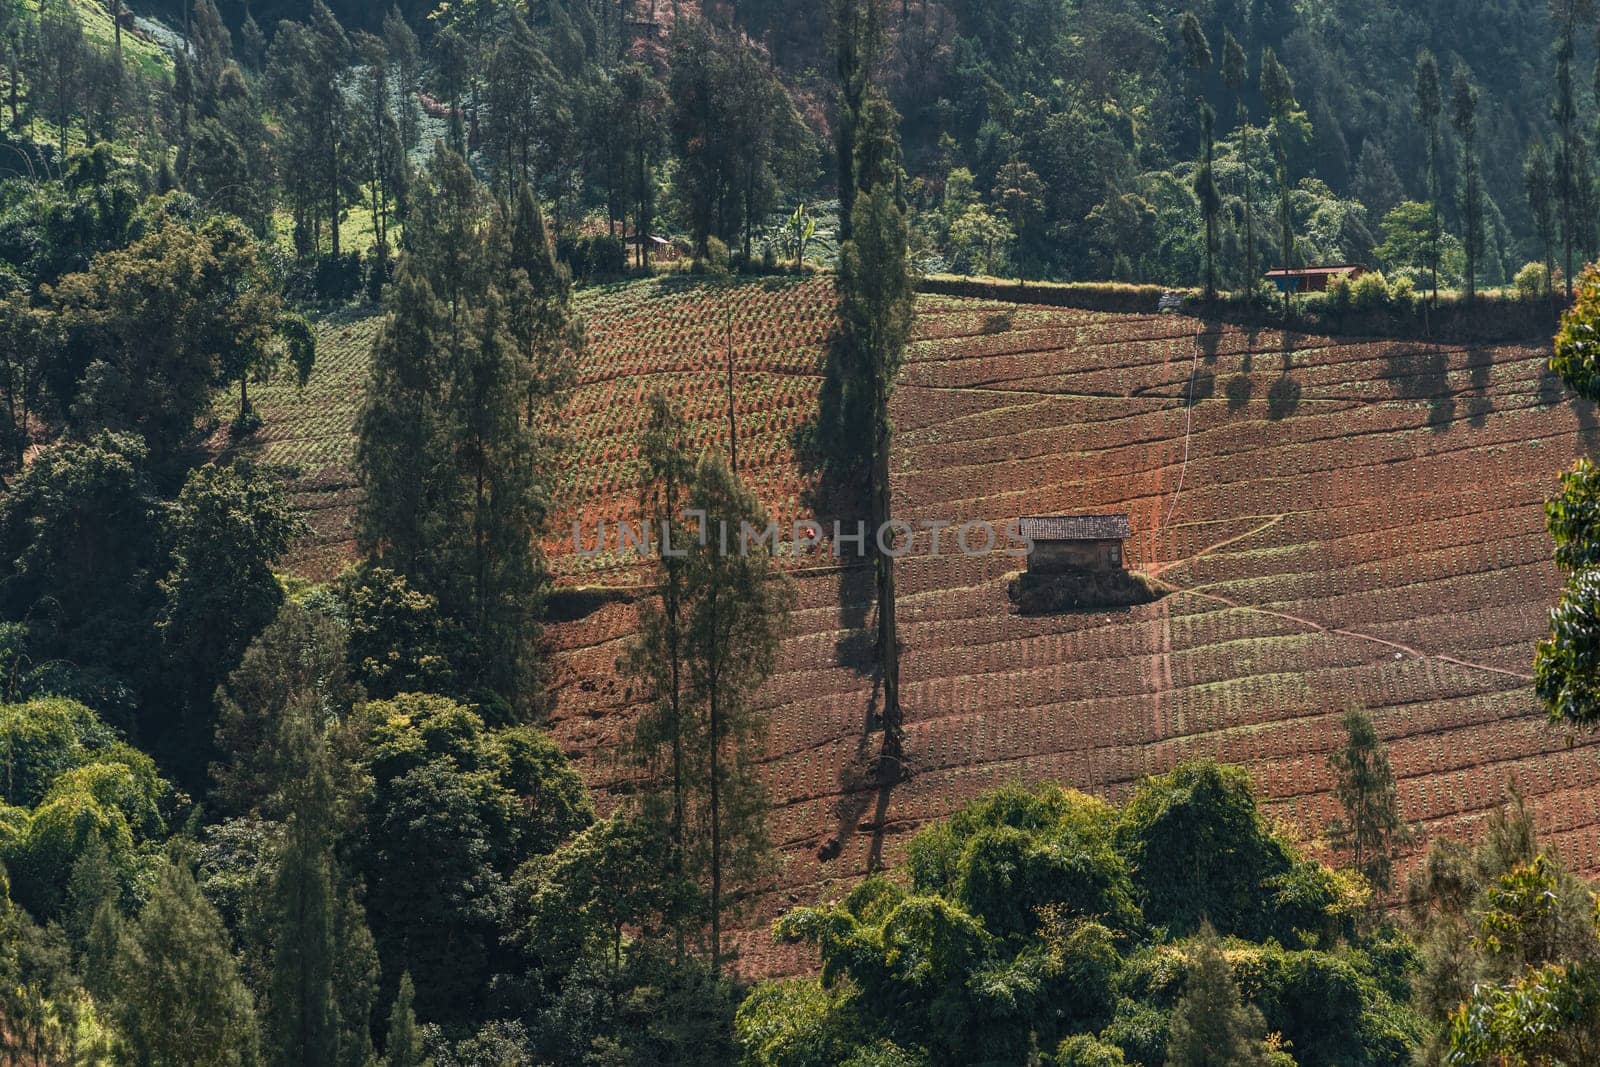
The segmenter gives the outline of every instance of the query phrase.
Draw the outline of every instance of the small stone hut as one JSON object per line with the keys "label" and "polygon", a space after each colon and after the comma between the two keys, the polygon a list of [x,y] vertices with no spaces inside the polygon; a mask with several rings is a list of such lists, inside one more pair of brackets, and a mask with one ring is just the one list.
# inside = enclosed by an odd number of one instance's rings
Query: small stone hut
{"label": "small stone hut", "polygon": [[1124,543],[1132,532],[1127,514],[1102,514],[1098,515],[1024,516],[1020,518],[1020,532],[1029,543],[1028,572],[1038,574],[1060,573],[1067,570],[1114,571],[1124,568]]}

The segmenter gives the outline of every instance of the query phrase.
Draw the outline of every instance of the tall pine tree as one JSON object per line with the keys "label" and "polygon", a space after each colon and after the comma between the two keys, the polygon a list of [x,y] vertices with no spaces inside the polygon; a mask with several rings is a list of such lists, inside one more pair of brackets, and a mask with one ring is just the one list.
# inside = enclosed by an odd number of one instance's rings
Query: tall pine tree
{"label": "tall pine tree", "polygon": [[841,246],[837,282],[841,303],[840,353],[848,437],[853,447],[864,428],[871,442],[867,472],[869,531],[877,589],[877,649],[882,688],[883,761],[888,772],[897,773],[903,753],[903,718],[899,686],[899,645],[896,613],[894,547],[879,542],[892,513],[890,450],[893,436],[889,404],[913,323],[915,288],[909,261],[909,233],[905,210],[899,196],[901,174],[894,111],[880,93],[874,92],[864,115],[855,172],[864,183],[856,200],[851,238]]}
{"label": "tall pine tree", "polygon": [[1452,76],[1451,122],[1460,144],[1462,176],[1460,214],[1463,230],[1466,277],[1466,298],[1469,303],[1475,301],[1478,271],[1485,250],[1484,213],[1484,192],[1477,143],[1477,111],[1479,95],[1464,65],[1457,63]]}
{"label": "tall pine tree", "polygon": [[1567,299],[1572,297],[1574,254],[1580,243],[1582,186],[1587,183],[1586,150],[1578,123],[1576,94],[1572,66],[1575,56],[1578,24],[1592,11],[1592,0],[1552,0],[1552,12],[1557,28],[1555,97],[1553,107],[1556,135],[1554,186],[1559,213]]}
{"label": "tall pine tree", "polygon": [[244,1067],[259,1060],[260,1038],[254,1004],[230,949],[228,934],[218,913],[199,891],[186,860],[176,850],[159,869],[147,902],[119,940],[115,968],[115,1012],[137,1067],[183,1064],[195,1067]]}
{"label": "tall pine tree", "polygon": [[1288,151],[1289,126],[1298,107],[1294,94],[1294,86],[1287,71],[1277,58],[1273,50],[1269,47],[1264,50],[1261,64],[1260,85],[1270,113],[1275,169],[1278,188],[1278,211],[1280,266],[1289,270],[1295,266],[1295,241],[1291,197],[1291,178]]}
{"label": "tall pine tree", "polygon": [[313,703],[291,707],[281,723],[281,745],[289,775],[283,789],[288,819],[274,884],[276,933],[267,1009],[269,1052],[273,1062],[285,1065],[328,1064],[340,1067],[364,1067],[372,1055],[370,1028],[378,971],[376,951],[361,908],[342,874],[333,852],[338,820],[331,754],[317,717],[321,709]]}
{"label": "tall pine tree", "polygon": [[1529,150],[1524,165],[1524,188],[1545,268],[1545,290],[1547,295],[1551,294],[1554,280],[1556,232],[1556,203],[1555,182],[1548,153],[1542,140],[1535,140]]}
{"label": "tall pine tree", "polygon": [[1334,846],[1350,852],[1353,867],[1380,893],[1391,889],[1397,846],[1408,838],[1408,831],[1400,815],[1396,785],[1387,754],[1370,714],[1355,708],[1343,718],[1347,742],[1327,759],[1335,774],[1335,793],[1344,814],[1330,829]]}
{"label": "tall pine tree", "polygon": [[1215,113],[1209,104],[1201,103],[1200,112],[1204,155],[1194,177],[1193,189],[1201,210],[1205,231],[1205,294],[1207,299],[1214,299],[1217,291],[1215,264],[1218,235],[1218,219],[1222,204],[1214,174],[1214,141]]}
{"label": "tall pine tree", "polygon": [[[656,392],[649,397],[650,419],[643,442],[644,477],[640,511],[657,546],[656,586],[659,603],[648,602],[641,608],[638,635],[624,662],[625,671],[645,685],[645,709],[633,725],[632,756],[646,774],[642,798],[645,818],[663,828],[671,849],[672,881],[680,887],[685,884],[691,796],[699,783],[697,721],[686,694],[689,592],[685,562],[681,554],[695,536],[682,519],[696,471],[685,422],[663,394]],[[681,955],[684,945],[682,923],[676,922],[676,946]]]}
{"label": "tall pine tree", "polygon": [[1432,52],[1425,48],[1418,55],[1415,70],[1416,119],[1423,129],[1427,149],[1430,220],[1427,235],[1427,255],[1431,278],[1431,297],[1437,302],[1442,230],[1440,203],[1443,193],[1439,159],[1442,149],[1439,118],[1443,107],[1437,62]]}
{"label": "tall pine tree", "polygon": [[689,496],[691,509],[705,518],[684,562],[688,605],[685,653],[688,693],[701,720],[694,731],[703,741],[705,839],[701,841],[706,873],[711,969],[719,975],[724,957],[722,929],[732,890],[745,887],[767,867],[770,848],[765,822],[767,806],[766,788],[756,766],[765,724],[754,698],[770,672],[792,597],[787,584],[775,574],[767,547],[745,543],[745,529],[763,531],[768,523],[762,507],[717,457],[701,460]]}
{"label": "tall pine tree", "polygon": [[1217,244],[1217,224],[1221,203],[1217,190],[1213,169],[1215,113],[1204,98],[1201,80],[1212,64],[1212,51],[1199,21],[1192,12],[1185,12],[1180,23],[1180,30],[1184,43],[1186,62],[1194,79],[1193,89],[1202,137],[1203,156],[1194,176],[1193,187],[1201,212],[1205,229],[1205,295],[1208,300],[1216,297],[1215,255]]}
{"label": "tall pine tree", "polygon": [[842,244],[851,238],[854,222],[854,206],[858,190],[867,186],[857,175],[857,138],[872,81],[872,73],[882,32],[878,5],[870,0],[831,0],[830,26],[833,37],[838,92],[835,119],[836,160],[840,207],[839,239]]}
{"label": "tall pine tree", "polygon": [[281,167],[293,217],[296,249],[303,257],[320,254],[324,229],[328,233],[330,253],[336,258],[341,254],[340,222],[350,189],[350,124],[346,121],[348,105],[340,80],[351,52],[350,41],[338,20],[322,0],[314,0],[307,23],[282,22],[274,36],[268,60],[269,95],[282,120],[283,130],[278,149],[285,158]]}
{"label": "tall pine tree", "polygon": [[1235,94],[1238,126],[1241,140],[1243,196],[1245,272],[1244,289],[1253,293],[1257,284],[1256,253],[1254,230],[1253,169],[1248,107],[1244,95],[1248,82],[1247,58],[1243,48],[1230,31],[1225,32],[1222,65],[1222,76],[1225,86]]}
{"label": "tall pine tree", "polygon": [[391,1010],[387,1040],[385,1046],[385,1067],[427,1067],[432,1062],[424,1057],[421,1035],[413,1007],[415,995],[414,985],[410,973],[402,974],[396,999]]}
{"label": "tall pine tree", "polygon": [[1184,991],[1173,1011],[1167,1041],[1166,1067],[1266,1067],[1268,1061],[1264,1050],[1265,1022],[1258,1008],[1243,1002],[1220,943],[1209,922],[1190,944],[1188,971]]}
{"label": "tall pine tree", "polygon": [[440,146],[411,221],[387,319],[376,343],[358,441],[357,467],[365,493],[358,517],[360,542],[372,558],[403,575],[413,587],[436,598],[442,614],[466,637],[457,674],[493,716],[497,707],[523,717],[537,705],[536,628],[547,578],[537,544],[553,491],[555,438],[549,416],[570,376],[572,352],[582,340],[570,308],[570,280],[554,259],[540,209],[525,186],[514,213],[490,202],[460,155]]}
{"label": "tall pine tree", "polygon": [[338,1057],[338,1022],[334,999],[334,960],[337,954],[334,929],[334,884],[331,846],[333,790],[318,735],[307,708],[294,708],[282,723],[284,745],[295,771],[285,784],[289,815],[272,896],[277,910],[275,945],[266,1017],[271,1062],[288,1067],[303,1064],[336,1064]]}

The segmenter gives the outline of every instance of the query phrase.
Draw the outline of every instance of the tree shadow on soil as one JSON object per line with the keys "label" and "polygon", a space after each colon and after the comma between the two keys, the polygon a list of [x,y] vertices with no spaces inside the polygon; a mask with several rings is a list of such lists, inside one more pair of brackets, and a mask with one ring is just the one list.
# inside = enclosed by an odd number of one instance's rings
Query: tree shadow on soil
{"label": "tree shadow on soil", "polygon": [[1541,367],[1536,396],[1540,406],[1553,406],[1568,398],[1564,385],[1558,374],[1545,362]]}
{"label": "tree shadow on soil", "polygon": [[1298,408],[1302,395],[1302,387],[1292,376],[1294,348],[1294,336],[1285,330],[1280,337],[1281,374],[1268,391],[1267,399],[1268,419],[1277,421],[1294,414]]}
{"label": "tree shadow on soil", "polygon": [[[817,407],[811,418],[796,429],[793,440],[794,454],[807,479],[801,503],[830,535],[836,524],[848,531],[868,517],[868,487],[860,454],[865,445],[863,437],[849,433],[838,344],[830,346]],[[841,635],[835,646],[835,661],[863,678],[875,675],[874,634],[868,624],[875,593],[874,573],[870,561],[849,553],[840,558],[837,619]]]}
{"label": "tree shadow on soil", "polygon": [[[844,530],[854,530],[857,522],[867,522],[867,488],[842,455],[848,445],[839,434],[829,434],[825,427],[838,426],[837,401],[828,394],[838,391],[832,384],[835,372],[831,367],[818,399],[818,412],[813,420],[795,430],[795,457],[808,477],[801,504],[830,535],[836,522]],[[834,661],[862,677],[872,677],[877,670],[874,653],[875,634],[869,624],[876,589],[871,562],[847,552],[838,561],[838,629],[841,635],[834,647]],[[855,448],[867,448],[862,441]]]}
{"label": "tree shadow on soil", "polygon": [[1594,404],[1573,396],[1570,401],[1574,415],[1579,423],[1579,434],[1586,448],[1592,451],[1600,448],[1600,421],[1597,421]]}
{"label": "tree shadow on soil", "polygon": [[1188,383],[1184,394],[1187,405],[1192,406],[1213,397],[1216,391],[1216,364],[1221,332],[1207,330],[1198,334],[1196,341],[1199,350],[1200,360],[1192,372],[1192,380]]}
{"label": "tree shadow on soil", "polygon": [[1447,352],[1435,344],[1420,352],[1415,346],[1392,345],[1383,353],[1383,368],[1380,372],[1397,398],[1426,402],[1428,409],[1427,426],[1437,434],[1446,431],[1454,418],[1456,402],[1450,388],[1448,377],[1449,365]]}
{"label": "tree shadow on soil", "polygon": [[[838,778],[837,831],[818,848],[817,857],[825,862],[837,857],[856,833],[869,828],[873,834],[868,864],[875,869],[881,862],[885,817],[893,786],[906,777],[902,767],[886,768],[877,751],[882,681],[878,664],[875,629],[871,624],[876,591],[875,571],[870,560],[845,556],[838,573],[837,624],[840,634],[834,649],[835,663],[871,681],[853,757],[842,766]],[[837,341],[830,346],[816,409],[811,419],[796,430],[793,449],[810,487],[801,501],[825,530],[831,531],[836,521],[848,531],[867,518],[869,487],[862,452],[866,438],[859,409],[852,410],[843,384],[842,347]],[[1002,332],[1011,327],[1010,313],[999,313],[986,320],[984,332]]]}
{"label": "tree shadow on soil", "polygon": [[1597,420],[1593,404],[1568,392],[1564,383],[1558,374],[1546,362],[1542,367],[1537,389],[1537,400],[1543,406],[1554,406],[1564,401],[1568,402],[1579,425],[1579,435],[1587,449],[1593,451],[1600,448],[1600,424]]}
{"label": "tree shadow on soil", "polygon": [[1246,344],[1241,360],[1239,373],[1230,379],[1225,389],[1230,411],[1236,411],[1246,406],[1251,399],[1253,390],[1252,375],[1253,363],[1258,335],[1258,330],[1250,329],[1246,335]]}
{"label": "tree shadow on soil", "polygon": [[837,821],[837,831],[819,847],[817,855],[820,860],[829,861],[837,857],[856,833],[866,831],[871,834],[867,863],[869,872],[881,869],[888,806],[895,785],[904,779],[904,774],[886,775],[867,737],[863,736],[858,743],[855,758],[841,769],[839,780],[840,794],[834,810]]}
{"label": "tree shadow on soil", "polygon": [[1490,351],[1483,347],[1474,347],[1467,352],[1467,363],[1469,391],[1465,401],[1468,424],[1476,428],[1484,426],[1494,407],[1490,389],[1493,361]]}

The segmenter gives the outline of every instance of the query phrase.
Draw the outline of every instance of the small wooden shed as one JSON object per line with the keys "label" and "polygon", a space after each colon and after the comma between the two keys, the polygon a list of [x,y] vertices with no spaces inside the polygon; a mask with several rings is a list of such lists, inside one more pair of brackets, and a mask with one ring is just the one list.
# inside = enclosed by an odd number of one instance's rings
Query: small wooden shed
{"label": "small wooden shed", "polygon": [[659,263],[676,261],[681,255],[679,248],[669,240],[653,233],[646,240],[636,233],[627,237],[626,244],[633,259]]}
{"label": "small wooden shed", "polygon": [[1325,291],[1338,278],[1354,279],[1365,273],[1367,268],[1360,264],[1334,264],[1300,268],[1279,268],[1267,271],[1264,277],[1275,285],[1279,292],[1298,294]]}
{"label": "small wooden shed", "polygon": [[1026,516],[1020,517],[1020,533],[1029,542],[1028,569],[1030,573],[1050,574],[1073,569],[1097,571],[1118,570],[1124,568],[1124,543],[1132,531],[1127,514],[1099,514],[1095,515]]}

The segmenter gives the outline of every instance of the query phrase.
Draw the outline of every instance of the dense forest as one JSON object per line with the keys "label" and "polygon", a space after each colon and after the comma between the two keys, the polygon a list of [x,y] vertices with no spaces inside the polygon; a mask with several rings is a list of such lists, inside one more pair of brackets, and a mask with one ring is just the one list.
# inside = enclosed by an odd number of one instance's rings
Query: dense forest
{"label": "dense forest", "polygon": [[[540,546],[571,444],[560,411],[586,339],[573,287],[637,272],[833,272],[840,314],[810,454],[844,510],[889,519],[890,398],[912,328],[916,274],[944,272],[1257,292],[1262,268],[1350,260],[1381,266],[1373,300],[1512,285],[1538,299],[1600,251],[1594,12],[1577,0],[1155,3],[1151,0],[596,2],[337,4],[4,0],[0,5],[0,845],[0,1057],[4,1062],[162,1065],[853,1064],[1578,1064],[1600,1047],[1600,944],[1595,894],[1543,847],[1514,792],[1476,846],[1439,840],[1401,877],[1410,831],[1371,719],[1351,708],[1333,765],[1343,818],[1310,844],[1266,816],[1245,771],[1197,761],[1143,781],[1118,806],[1055,786],[1003,788],[915,836],[905,868],[871,875],[839,902],[791,909],[772,932],[818,960],[818,976],[762,982],[740,970],[727,931],[773,871],[759,699],[795,598],[770,550],[720,553],[710,529],[766,526],[763,505],[663,394],[651,395],[642,509],[686,551],[659,557],[621,668],[649,703],[623,744],[632,789],[604,812],[542,725],[550,697],[541,637],[552,583]],[[250,387],[316,372],[315,322],[359,303],[382,313],[357,426],[357,561],[327,583],[288,577],[282,563],[304,527],[275,470],[226,457],[261,428]],[[1548,515],[1567,589],[1536,656],[1537,695],[1560,723],[1595,724],[1600,473],[1583,463],[1564,479]],[[873,774],[892,780],[903,759],[893,552],[874,555],[875,655],[883,682]],[[1573,394],[1596,399],[1600,278],[1579,283],[1551,363]]]}
{"label": "dense forest", "polygon": [[[1580,0],[1418,4],[1218,0],[1184,7],[1150,0],[1039,0],[1005,3],[886,3],[856,64],[869,72],[898,117],[917,265],[923,270],[1200,285],[1211,247],[1219,280],[1234,288],[1261,266],[1356,261],[1423,283],[1506,285],[1524,264],[1592,255],[1600,235],[1595,180],[1594,32]],[[120,65],[85,32],[66,0],[45,0],[36,27],[20,5],[5,33],[11,81],[47,90],[9,94],[10,127],[59,149],[125,128],[149,183],[160,178],[159,143],[177,142],[166,180],[253,225],[290,232],[298,257],[318,259],[317,291],[344,296],[361,284],[348,253],[391,250],[386,225],[407,206],[403,159],[419,167],[454,113],[466,123],[466,145],[498,193],[531,179],[580,274],[621,270],[617,248],[585,244],[599,218],[611,234],[673,235],[703,256],[713,236],[743,260],[792,254],[802,231],[789,218],[802,202],[820,219],[818,254],[829,255],[841,217],[832,142],[849,132],[836,98],[835,4],[650,0],[422,5],[152,5],[149,10],[186,34],[191,50]],[[27,169],[10,151],[0,167]]]}

